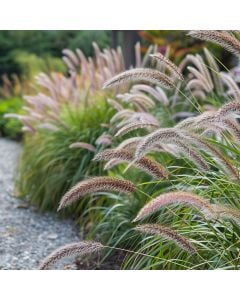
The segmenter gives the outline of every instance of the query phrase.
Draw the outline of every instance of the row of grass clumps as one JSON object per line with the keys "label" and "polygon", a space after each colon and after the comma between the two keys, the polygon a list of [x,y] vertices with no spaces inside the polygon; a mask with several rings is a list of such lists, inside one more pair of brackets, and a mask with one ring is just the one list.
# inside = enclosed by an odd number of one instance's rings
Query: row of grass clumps
{"label": "row of grass clumps", "polygon": [[[23,154],[19,172],[19,185],[24,187],[21,167],[30,169],[25,179],[25,195],[32,201],[43,209],[57,209],[79,218],[84,238],[100,242],[81,242],[64,246],[51,254],[41,264],[40,269],[49,268],[51,264],[66,256],[76,254],[81,255],[101,251],[101,263],[111,255],[122,255],[122,269],[239,269],[240,230],[239,181],[239,137],[240,127],[235,115],[240,113],[238,86],[228,73],[221,73],[214,57],[210,52],[205,51],[206,61],[199,55],[186,57],[185,61],[178,67],[160,53],[152,55],[151,69],[139,65],[135,68],[112,77],[105,82],[104,88],[118,88],[118,94],[108,102],[116,110],[114,115],[103,113],[103,121],[98,115],[100,108],[94,105],[83,111],[83,122],[76,118],[76,126],[79,136],[70,137],[74,124],[69,121],[69,111],[64,109],[59,116],[64,125],[58,126],[58,130],[50,133],[40,130],[29,136],[29,150]],[[240,48],[240,44],[233,33],[209,31],[192,32],[191,35],[216,42],[235,54]],[[98,148],[93,152],[90,148],[103,133],[108,150]],[[81,143],[81,148],[73,161],[69,158],[76,149],[70,146],[79,142],[88,144],[88,152]],[[77,60],[73,53],[68,53],[68,66],[73,70]],[[35,167],[35,179],[32,185],[28,186],[34,161],[41,163]],[[130,84],[130,90],[119,95],[119,87]],[[189,73],[185,71],[186,63],[190,64]],[[74,173],[70,174],[71,164],[74,168]],[[78,165],[85,167],[78,172]],[[26,160],[31,157],[32,152],[32,157],[27,165]],[[93,128],[96,123],[96,136]],[[83,138],[79,135],[88,132]],[[30,191],[37,197],[32,197]]]}

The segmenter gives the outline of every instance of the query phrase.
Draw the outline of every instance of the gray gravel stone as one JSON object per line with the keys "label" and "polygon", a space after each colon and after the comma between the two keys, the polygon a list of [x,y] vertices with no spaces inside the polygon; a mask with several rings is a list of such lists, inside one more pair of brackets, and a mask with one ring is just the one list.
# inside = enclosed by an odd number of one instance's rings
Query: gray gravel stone
{"label": "gray gravel stone", "polygon": [[[15,142],[0,138],[0,269],[37,269],[40,261],[47,255],[60,246],[73,242],[79,241],[78,231],[73,222],[66,220],[60,220],[54,215],[49,213],[43,214],[38,213],[35,209],[26,205],[23,201],[18,199],[13,196],[13,180],[14,172],[19,154],[21,150],[21,145]],[[59,263],[55,268],[64,269],[76,269],[73,258]]]}

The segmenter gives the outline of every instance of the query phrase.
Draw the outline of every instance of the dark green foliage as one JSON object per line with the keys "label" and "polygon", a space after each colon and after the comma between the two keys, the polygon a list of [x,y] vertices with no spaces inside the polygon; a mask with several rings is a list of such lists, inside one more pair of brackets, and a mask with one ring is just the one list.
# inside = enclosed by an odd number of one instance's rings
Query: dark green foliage
{"label": "dark green foliage", "polygon": [[[103,171],[101,164],[91,163],[94,153],[88,151],[84,149],[69,149],[71,144],[79,141],[94,144],[96,140],[106,129],[101,126],[101,123],[106,123],[109,119],[112,113],[108,106],[102,99],[95,101],[95,104],[90,107],[84,108],[65,108],[62,114],[62,118],[68,127],[59,126],[59,131],[55,132],[47,130],[39,130],[33,135],[26,136],[24,141],[23,150],[20,161],[18,172],[18,189],[21,195],[27,197],[31,203],[38,206],[41,211],[49,209],[56,210],[56,209],[61,198],[68,189],[81,180],[90,176],[102,175]],[[65,211],[73,216],[77,216],[81,210],[82,203],[79,203],[77,207],[74,205]]]}
{"label": "dark green foliage", "polygon": [[[55,65],[55,58],[61,59],[62,51],[65,48],[75,49],[80,47],[87,56],[93,55],[92,42],[96,41],[100,47],[105,47],[109,46],[111,39],[111,31],[91,31],[63,30],[59,31],[53,30],[29,30],[25,31],[23,30],[17,31],[0,31],[0,64],[1,68],[0,73],[0,77],[4,74],[13,74],[24,75],[24,69],[16,58],[17,52],[28,54],[30,59],[34,59],[35,63],[40,61],[43,65],[43,59],[50,61]],[[51,70],[59,71],[57,69],[52,68]],[[38,71],[44,71],[42,68]]]}

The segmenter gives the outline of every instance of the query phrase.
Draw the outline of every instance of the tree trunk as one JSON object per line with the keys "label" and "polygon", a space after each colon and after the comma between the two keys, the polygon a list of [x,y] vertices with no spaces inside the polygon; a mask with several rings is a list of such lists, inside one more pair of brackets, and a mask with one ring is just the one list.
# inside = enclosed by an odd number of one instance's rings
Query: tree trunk
{"label": "tree trunk", "polygon": [[140,39],[140,37],[138,35],[138,31],[136,30],[127,30],[123,31],[123,53],[125,61],[125,65],[127,69],[128,68],[135,65],[135,48],[134,50],[135,45]]}

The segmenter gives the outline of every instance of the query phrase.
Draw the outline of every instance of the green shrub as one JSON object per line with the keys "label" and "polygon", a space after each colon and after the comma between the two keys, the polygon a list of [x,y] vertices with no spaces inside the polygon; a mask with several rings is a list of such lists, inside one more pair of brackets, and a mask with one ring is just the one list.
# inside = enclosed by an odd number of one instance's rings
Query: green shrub
{"label": "green shrub", "polygon": [[[18,181],[17,185],[20,195],[27,197],[31,203],[39,207],[41,211],[49,210],[56,210],[61,197],[68,189],[81,180],[89,176],[100,175],[103,173],[102,168],[99,164],[91,164],[94,153],[79,148],[71,149],[68,147],[73,143],[81,141],[87,143],[94,144],[96,140],[106,129],[100,125],[107,122],[112,114],[111,110],[104,100],[100,99],[95,101],[94,106],[77,108],[66,107],[62,112],[61,118],[67,126],[59,125],[59,131],[52,131],[45,129],[40,129],[33,135],[26,135],[24,141],[22,154],[20,160],[18,171]],[[74,206],[65,212],[72,214],[70,216],[78,216],[82,210],[81,203],[77,207]]]}
{"label": "green shrub", "polygon": [[22,74],[24,74],[28,79],[32,79],[36,75],[41,72],[49,73],[54,70],[56,72],[65,72],[66,70],[65,66],[63,62],[60,58],[51,57],[50,55],[46,55],[42,57],[39,56],[33,53],[31,53],[23,51],[12,51],[11,55],[13,59],[13,60],[20,70]]}
{"label": "green shrub", "polygon": [[3,136],[7,136],[11,138],[17,139],[21,137],[21,129],[22,125],[20,121],[16,119],[10,119],[4,118],[4,114],[9,113],[21,113],[22,103],[23,105],[23,101],[21,98],[13,97],[15,98],[4,99],[0,99],[0,132]]}

